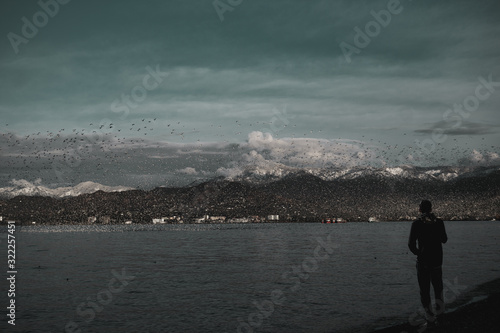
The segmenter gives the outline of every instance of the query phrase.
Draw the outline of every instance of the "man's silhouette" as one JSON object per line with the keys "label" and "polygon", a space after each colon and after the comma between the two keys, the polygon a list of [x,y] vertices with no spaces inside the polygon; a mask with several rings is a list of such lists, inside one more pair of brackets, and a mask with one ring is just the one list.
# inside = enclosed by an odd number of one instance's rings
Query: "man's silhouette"
{"label": "man's silhouette", "polygon": [[442,314],[444,310],[442,270],[443,255],[442,244],[447,242],[447,235],[443,221],[435,216],[432,212],[432,206],[431,202],[427,200],[423,200],[420,205],[421,216],[416,220],[412,224],[408,245],[412,253],[417,255],[417,274],[420,291],[421,302],[426,312],[427,321],[431,323],[437,323],[432,309],[430,291],[431,282],[434,290],[436,306],[436,315]]}

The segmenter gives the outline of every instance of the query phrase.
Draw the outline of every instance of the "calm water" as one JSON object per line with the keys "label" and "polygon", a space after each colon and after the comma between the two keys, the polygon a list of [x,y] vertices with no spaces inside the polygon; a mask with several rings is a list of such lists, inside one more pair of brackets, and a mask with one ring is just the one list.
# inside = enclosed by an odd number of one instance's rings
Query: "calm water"
{"label": "calm water", "polygon": [[[407,319],[410,314],[420,307],[413,256],[406,246],[410,223],[367,223],[317,224],[284,224],[123,226],[95,227],[90,231],[82,227],[28,227],[17,232],[16,327],[8,326],[10,332],[64,332],[67,326],[69,332],[120,332],[239,332],[320,332],[364,331]],[[449,242],[444,247],[444,273],[446,298],[451,301],[459,294],[481,283],[500,277],[500,222],[446,222]],[[4,306],[7,302],[4,282],[1,289]],[[2,234],[2,248],[6,247],[5,234]],[[327,245],[321,248],[318,238]]]}

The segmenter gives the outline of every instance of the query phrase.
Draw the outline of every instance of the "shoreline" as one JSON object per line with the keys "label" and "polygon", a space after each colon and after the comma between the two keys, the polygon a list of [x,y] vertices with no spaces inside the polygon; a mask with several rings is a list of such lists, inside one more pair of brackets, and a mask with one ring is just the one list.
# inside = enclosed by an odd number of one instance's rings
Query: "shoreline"
{"label": "shoreline", "polygon": [[498,332],[500,325],[500,290],[500,278],[484,283],[465,293],[455,301],[447,305],[448,309],[442,316],[438,327],[430,327],[425,330],[419,330],[419,326],[412,326],[409,322],[403,323],[388,327],[371,330],[372,333],[400,333],[405,332],[409,333],[418,332],[460,332],[464,333],[473,332]]}
{"label": "shoreline", "polygon": [[[302,221],[291,221],[287,220],[277,221],[265,221],[257,222],[253,221],[243,222],[191,222],[193,221],[185,222],[177,222],[155,223],[142,221],[127,223],[122,222],[102,223],[64,222],[66,223],[51,223],[25,222],[13,219],[4,219],[0,221],[0,226],[7,226],[8,221],[14,221],[17,225],[26,227],[31,226],[109,226],[132,225],[214,225],[225,224],[229,225],[250,224],[288,224],[286,223],[299,224],[303,223],[310,224],[332,224],[359,223],[368,223],[372,224],[383,223],[406,223],[410,224],[415,220],[390,220],[368,221],[361,220],[359,221],[350,221],[330,223],[324,223],[320,220]],[[465,219],[463,220],[444,220],[445,223],[464,222],[500,222],[500,220],[492,219],[493,220],[483,219],[485,220],[477,219]]]}

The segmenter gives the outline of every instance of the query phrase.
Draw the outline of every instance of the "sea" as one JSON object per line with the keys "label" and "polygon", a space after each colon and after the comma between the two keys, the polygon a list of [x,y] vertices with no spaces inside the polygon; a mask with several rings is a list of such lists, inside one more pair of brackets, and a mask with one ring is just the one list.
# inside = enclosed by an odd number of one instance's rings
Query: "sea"
{"label": "sea", "polygon": [[[216,224],[64,226],[18,226],[15,230],[15,265],[14,282],[15,295],[7,296],[11,281],[3,278],[1,294],[3,313],[0,331],[11,332],[366,332],[415,319],[420,311],[420,306],[414,255],[408,250],[407,243],[411,222],[377,222],[332,224],[310,223]],[[445,223],[449,239],[444,248],[443,274],[446,303],[451,304],[476,286],[500,277],[500,221],[451,221]],[[0,235],[5,267],[7,263],[7,235],[5,231]],[[15,303],[15,325],[9,324],[9,303],[13,299]]]}

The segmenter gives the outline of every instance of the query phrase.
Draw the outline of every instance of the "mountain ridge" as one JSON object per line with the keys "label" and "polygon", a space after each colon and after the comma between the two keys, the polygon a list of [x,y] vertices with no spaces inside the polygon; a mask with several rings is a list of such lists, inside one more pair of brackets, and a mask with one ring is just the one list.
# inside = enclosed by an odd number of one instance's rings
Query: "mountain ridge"
{"label": "mountain ridge", "polygon": [[[267,184],[289,178],[295,178],[305,174],[317,177],[325,181],[344,180],[368,177],[375,177],[379,179],[418,180],[428,181],[437,180],[447,182],[458,179],[473,177],[500,171],[500,166],[455,167],[451,166],[429,167],[416,167],[408,165],[379,168],[371,167],[361,167],[328,169],[314,168],[294,168],[286,167],[282,170],[275,170],[281,167],[275,167],[268,170],[261,167],[250,166],[245,168],[239,175],[225,177],[221,176],[209,179],[201,179],[183,187],[195,186],[208,181],[236,181],[254,185]],[[0,198],[10,198],[21,195],[34,196],[46,196],[60,198],[77,196],[98,191],[113,192],[129,191],[136,188],[125,186],[109,186],[90,181],[82,182],[74,186],[68,186],[51,188],[24,180],[12,180],[13,186],[0,188]]]}
{"label": "mountain ridge", "polygon": [[132,190],[134,188],[123,186],[108,186],[90,181],[82,182],[74,186],[58,187],[52,189],[45,186],[39,185],[23,180],[13,180],[14,186],[8,187],[0,188],[0,197],[11,198],[18,196],[39,196],[60,198],[78,196],[84,194],[93,193],[98,191],[111,192]]}
{"label": "mountain ridge", "polygon": [[421,199],[428,199],[433,202],[436,213],[446,220],[488,220],[500,218],[500,170],[493,168],[482,168],[446,180],[433,176],[421,178],[417,177],[385,176],[380,173],[369,172],[357,177],[339,177],[326,180],[306,172],[288,175],[277,180],[265,182],[253,182],[219,178],[205,181],[188,187],[159,187],[149,190],[133,190],[110,192],[99,191],[75,196],[58,197],[40,196],[20,196],[0,200],[0,216],[25,223],[34,222],[53,224],[75,223],[86,224],[91,216],[101,223],[122,223],[129,220],[139,223],[151,223],[152,219],[167,216],[183,216],[187,222],[206,215],[233,218],[256,216],[280,215],[280,221],[295,222],[310,222],[333,216],[342,217],[350,221],[367,221],[372,217],[378,220],[411,220],[418,215],[417,207]]}

